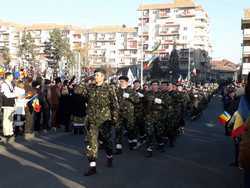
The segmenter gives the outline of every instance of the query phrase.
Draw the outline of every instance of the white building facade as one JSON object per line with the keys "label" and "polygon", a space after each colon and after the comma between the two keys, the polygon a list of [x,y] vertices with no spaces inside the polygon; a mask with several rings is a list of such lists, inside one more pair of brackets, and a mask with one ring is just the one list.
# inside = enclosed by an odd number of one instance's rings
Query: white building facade
{"label": "white building facade", "polygon": [[142,37],[143,39],[143,51],[145,59],[152,57],[152,52],[157,44],[160,44],[159,48],[153,53],[159,56],[161,60],[168,60],[171,52],[175,46],[177,50],[190,48],[195,49],[200,49],[206,51],[210,57],[211,56],[212,50],[209,34],[209,19],[207,14],[201,6],[196,4],[193,0],[174,0],[174,3],[154,4],[144,4],[140,6],[138,10],[139,14],[138,26],[139,44],[140,53],[142,58]]}
{"label": "white building facade", "polygon": [[242,28],[243,34],[242,53],[242,72],[243,76],[247,76],[250,71],[250,9],[246,9],[244,12],[244,17],[242,19],[241,30]]}
{"label": "white building facade", "polygon": [[112,68],[118,68],[135,64],[137,63],[138,54],[137,51],[137,29],[124,26],[103,26],[101,27],[96,27],[89,30],[86,34],[88,37],[88,44],[89,48],[88,59],[88,65],[91,67],[99,67],[103,65],[108,66]]}
{"label": "white building facade", "polygon": [[14,23],[9,22],[5,22],[0,20],[0,51],[6,48],[9,50],[9,54],[12,61],[17,61],[18,52],[18,48],[20,41],[20,35],[22,30],[22,26]]}

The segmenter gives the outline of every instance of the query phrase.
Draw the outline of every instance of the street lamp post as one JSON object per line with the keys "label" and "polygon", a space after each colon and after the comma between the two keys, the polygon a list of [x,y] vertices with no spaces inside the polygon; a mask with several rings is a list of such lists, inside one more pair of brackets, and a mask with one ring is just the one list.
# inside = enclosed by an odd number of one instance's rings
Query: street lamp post
{"label": "street lamp post", "polygon": [[[141,57],[142,55],[141,60],[140,69],[141,69],[140,73],[142,74],[140,76],[141,80],[141,88],[143,85],[143,80],[144,82],[143,77],[143,68],[144,58],[144,54],[143,50],[144,52],[143,43],[143,37],[144,23],[144,11],[142,8],[142,21],[141,34],[142,32],[141,41],[141,53],[142,51]],[[141,5],[143,5],[143,0],[141,0]]]}
{"label": "street lamp post", "polygon": [[190,47],[189,45],[188,56],[188,83],[190,86],[191,72],[190,73],[191,65],[190,55],[191,57],[190,52]]}

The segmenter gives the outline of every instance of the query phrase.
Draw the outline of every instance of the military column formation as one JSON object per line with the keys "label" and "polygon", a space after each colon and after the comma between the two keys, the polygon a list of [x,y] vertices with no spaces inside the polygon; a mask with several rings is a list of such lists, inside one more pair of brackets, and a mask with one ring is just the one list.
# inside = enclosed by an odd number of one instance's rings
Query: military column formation
{"label": "military column formation", "polygon": [[[134,81],[133,88],[128,84],[129,80],[127,76],[123,76],[119,77],[118,84],[109,84],[105,82],[105,71],[98,68],[95,72],[95,78],[94,83],[90,84],[81,83],[76,89],[80,93],[86,98],[87,104],[87,116],[85,120],[87,136],[86,153],[89,163],[89,168],[85,175],[86,176],[94,175],[97,172],[96,167],[96,163],[99,144],[99,140],[101,140],[106,153],[108,167],[112,167],[113,163],[113,145],[114,147],[114,154],[118,155],[122,154],[124,145],[126,142],[131,150],[135,150],[141,147],[145,144],[145,157],[152,157],[154,149],[164,152],[166,144],[174,148],[177,136],[184,133],[185,119],[190,116],[194,119],[204,110],[210,99],[218,88],[217,84],[194,85],[187,87],[183,84],[176,84],[163,81],[161,83],[157,80],[152,80],[149,85],[145,83],[142,89],[138,80]],[[115,138],[112,137],[113,129]]]}

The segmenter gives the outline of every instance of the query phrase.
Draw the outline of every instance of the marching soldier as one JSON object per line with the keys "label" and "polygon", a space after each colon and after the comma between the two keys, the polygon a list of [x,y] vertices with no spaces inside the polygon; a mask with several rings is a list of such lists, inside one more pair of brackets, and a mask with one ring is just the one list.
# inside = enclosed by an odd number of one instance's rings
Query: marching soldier
{"label": "marching soldier", "polygon": [[147,92],[145,95],[146,110],[145,119],[145,123],[147,138],[147,147],[146,151],[147,151],[146,157],[152,157],[153,147],[153,140],[155,136],[156,140],[156,141],[161,152],[164,152],[164,144],[162,138],[164,130],[163,124],[164,112],[164,106],[167,106],[166,101],[164,96],[159,90],[159,82],[155,80],[151,82],[151,91]]}
{"label": "marching soldier", "polygon": [[86,176],[90,176],[96,174],[96,163],[98,151],[98,138],[101,138],[104,144],[104,148],[106,152],[107,160],[107,166],[112,168],[112,163],[113,159],[112,154],[112,125],[116,124],[118,117],[118,103],[115,91],[113,87],[105,83],[105,71],[101,69],[97,69],[95,72],[95,83],[91,85],[87,88],[82,84],[82,94],[86,97],[87,101],[87,115],[86,119],[87,127],[87,135],[88,143],[86,153],[89,163],[89,168],[85,175]]}
{"label": "marching soldier", "polygon": [[119,116],[118,123],[116,129],[116,154],[121,154],[122,152],[122,139],[124,127],[127,130],[128,134],[128,138],[129,146],[130,150],[134,150],[137,145],[137,130],[134,123],[135,123],[135,119],[134,114],[135,113],[134,109],[134,105],[139,102],[139,97],[135,91],[132,88],[128,87],[128,83],[129,79],[127,76],[120,76],[119,79],[119,87],[117,91],[117,95],[120,107],[119,112]]}
{"label": "marching soldier", "polygon": [[178,97],[178,101],[179,113],[178,112],[179,120],[179,129],[178,131],[179,135],[182,134],[184,134],[185,120],[185,113],[187,110],[187,105],[189,101],[189,96],[187,95],[186,94],[182,85],[179,85],[177,88]]}
{"label": "marching soldier", "polygon": [[181,107],[180,96],[177,91],[176,85],[172,84],[169,84],[169,91],[170,103],[168,106],[168,112],[167,117],[168,121],[167,128],[167,135],[169,139],[169,143],[170,147],[174,147],[174,143],[176,138],[177,133],[177,129],[179,128],[181,113]]}
{"label": "marching soldier", "polygon": [[133,88],[135,92],[136,92],[139,97],[140,98],[139,103],[135,104],[135,125],[138,131],[139,135],[139,143],[140,145],[143,144],[146,138],[145,128],[144,115],[144,96],[145,92],[141,89],[140,81],[139,80],[135,80],[133,84],[134,87]]}

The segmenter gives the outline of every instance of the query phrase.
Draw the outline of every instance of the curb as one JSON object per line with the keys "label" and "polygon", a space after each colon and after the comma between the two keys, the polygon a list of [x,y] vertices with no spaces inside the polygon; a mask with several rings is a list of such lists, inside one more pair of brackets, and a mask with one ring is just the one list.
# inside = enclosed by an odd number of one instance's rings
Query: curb
{"label": "curb", "polygon": [[27,133],[23,135],[25,136],[20,136],[16,137],[14,136],[9,138],[3,137],[1,135],[0,146],[0,150],[2,146],[3,148],[9,144],[22,143],[27,143],[35,141],[39,141],[39,139],[46,140],[50,140],[64,136],[69,135],[70,135],[69,133],[61,132],[50,132],[46,133],[41,133],[43,134],[35,133]]}

